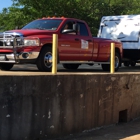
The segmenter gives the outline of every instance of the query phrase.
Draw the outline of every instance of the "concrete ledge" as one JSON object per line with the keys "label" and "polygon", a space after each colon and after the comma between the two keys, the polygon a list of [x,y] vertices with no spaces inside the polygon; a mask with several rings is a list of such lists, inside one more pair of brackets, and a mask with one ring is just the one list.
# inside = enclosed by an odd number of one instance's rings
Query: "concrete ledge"
{"label": "concrete ledge", "polygon": [[15,76],[0,76],[0,120],[0,139],[3,140],[31,140],[47,138],[53,138],[81,132],[85,130],[89,130],[98,127],[117,123],[122,122],[129,121],[140,116],[140,94],[139,90],[140,82],[140,74],[118,74],[94,75],[59,75]]}

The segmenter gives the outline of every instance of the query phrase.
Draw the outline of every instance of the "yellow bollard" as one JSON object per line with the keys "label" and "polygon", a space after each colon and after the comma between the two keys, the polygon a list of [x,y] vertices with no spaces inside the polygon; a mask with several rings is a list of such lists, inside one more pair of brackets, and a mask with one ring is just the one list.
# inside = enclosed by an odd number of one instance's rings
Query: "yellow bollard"
{"label": "yellow bollard", "polygon": [[58,41],[58,35],[57,34],[53,34],[53,41],[52,54],[52,74],[57,74],[57,55]]}
{"label": "yellow bollard", "polygon": [[110,65],[110,73],[114,73],[115,69],[115,44],[113,43],[111,43],[111,57],[110,62],[111,60]]}

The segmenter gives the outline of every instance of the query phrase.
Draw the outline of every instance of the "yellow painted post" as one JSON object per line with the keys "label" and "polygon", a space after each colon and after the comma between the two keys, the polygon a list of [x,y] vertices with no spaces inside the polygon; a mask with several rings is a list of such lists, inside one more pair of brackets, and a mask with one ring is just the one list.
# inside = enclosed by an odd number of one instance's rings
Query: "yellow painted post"
{"label": "yellow painted post", "polygon": [[53,41],[52,54],[52,74],[57,74],[57,55],[58,41],[58,35],[57,34],[53,34]]}
{"label": "yellow painted post", "polygon": [[111,43],[111,58],[110,62],[111,60],[110,67],[110,73],[114,73],[115,69],[115,44],[113,43]]}

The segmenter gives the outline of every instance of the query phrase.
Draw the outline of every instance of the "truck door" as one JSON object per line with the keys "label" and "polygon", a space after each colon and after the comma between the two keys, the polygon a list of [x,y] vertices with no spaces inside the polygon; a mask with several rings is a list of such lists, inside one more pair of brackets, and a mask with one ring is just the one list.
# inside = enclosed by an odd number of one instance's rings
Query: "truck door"
{"label": "truck door", "polygon": [[60,61],[65,61],[63,60],[70,61],[77,60],[77,61],[81,60],[80,57],[80,41],[77,36],[75,32],[72,32],[73,28],[74,21],[67,21],[62,28],[61,31],[59,38],[58,47],[59,45],[59,55]]}
{"label": "truck door", "polygon": [[93,47],[93,40],[92,36],[90,36],[86,25],[85,24],[81,22],[77,22],[80,27],[79,31],[79,35],[75,38],[77,38],[77,42],[80,49],[80,55],[82,60],[85,61],[90,61],[92,59]]}

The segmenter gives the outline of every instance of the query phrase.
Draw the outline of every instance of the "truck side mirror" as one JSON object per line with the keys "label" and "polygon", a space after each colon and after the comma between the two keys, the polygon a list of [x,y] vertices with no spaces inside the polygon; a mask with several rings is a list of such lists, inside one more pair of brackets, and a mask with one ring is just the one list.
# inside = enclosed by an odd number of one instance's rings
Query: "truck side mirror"
{"label": "truck side mirror", "polygon": [[80,26],[77,24],[73,24],[73,30],[77,31],[76,32],[77,34],[80,30]]}

